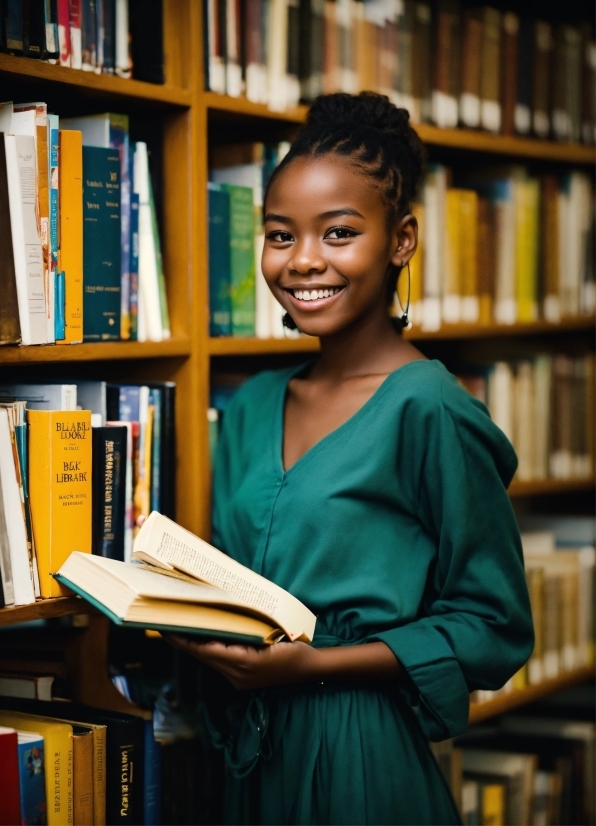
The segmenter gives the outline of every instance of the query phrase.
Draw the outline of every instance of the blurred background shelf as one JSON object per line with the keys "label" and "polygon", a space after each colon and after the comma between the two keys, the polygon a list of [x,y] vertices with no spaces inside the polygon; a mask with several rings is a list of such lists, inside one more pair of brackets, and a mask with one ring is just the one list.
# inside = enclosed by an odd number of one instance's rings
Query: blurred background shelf
{"label": "blurred background shelf", "polygon": [[191,350],[191,342],[187,336],[178,336],[159,342],[116,341],[112,342],[85,343],[77,345],[47,345],[18,347],[6,346],[0,349],[0,366],[14,364],[40,364],[50,362],[81,362],[142,359],[188,356]]}
{"label": "blurred background shelf", "polygon": [[594,477],[582,479],[555,479],[557,478],[531,481],[518,481],[514,480],[509,487],[508,492],[510,497],[519,498],[526,496],[531,496],[552,495],[594,490],[595,482]]}
{"label": "blurred background shelf", "polygon": [[77,614],[89,614],[98,615],[97,611],[88,603],[76,596],[68,596],[49,599],[41,599],[32,604],[20,606],[11,606],[0,609],[0,626],[5,626],[42,619],[47,619]]}

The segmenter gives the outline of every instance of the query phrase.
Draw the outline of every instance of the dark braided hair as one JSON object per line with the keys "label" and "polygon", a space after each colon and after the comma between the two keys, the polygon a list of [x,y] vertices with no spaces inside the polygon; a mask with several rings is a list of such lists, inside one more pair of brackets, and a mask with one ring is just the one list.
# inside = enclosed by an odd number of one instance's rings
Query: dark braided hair
{"label": "dark braided hair", "polygon": [[297,157],[308,156],[318,158],[331,153],[351,159],[362,171],[378,180],[382,189],[382,196],[388,205],[388,218],[390,222],[408,213],[417,190],[425,161],[425,150],[418,136],[409,123],[409,112],[393,105],[386,96],[370,92],[363,92],[358,95],[338,93],[318,97],[311,106],[306,124],[269,181],[267,190],[281,171]]}

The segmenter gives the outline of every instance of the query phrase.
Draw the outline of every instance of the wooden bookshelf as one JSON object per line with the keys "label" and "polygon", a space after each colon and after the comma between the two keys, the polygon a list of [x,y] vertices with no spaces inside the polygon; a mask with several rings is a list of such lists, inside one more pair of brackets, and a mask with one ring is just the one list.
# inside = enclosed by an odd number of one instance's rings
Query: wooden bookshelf
{"label": "wooden bookshelf", "polygon": [[[412,123],[422,140],[429,145],[454,149],[529,159],[581,165],[593,165],[596,161],[596,148],[592,145],[551,141],[514,136],[499,135],[481,131],[462,128],[454,129],[446,129],[423,123]],[[262,104],[253,103],[243,97],[235,98],[210,92],[204,92],[204,104],[208,110],[218,113],[281,121],[296,124],[305,122],[308,110],[307,106],[300,106],[284,111],[274,111]]]}
{"label": "wooden bookshelf", "polygon": [[517,498],[535,496],[563,494],[594,490],[596,482],[593,476],[589,478],[571,479],[556,479],[552,478],[543,480],[523,481],[513,480],[508,490],[509,496],[513,498]]}
{"label": "wooden bookshelf", "polygon": [[0,366],[14,364],[40,364],[50,362],[75,362],[149,359],[188,356],[191,351],[191,342],[188,336],[178,336],[159,342],[117,341],[113,342],[86,343],[78,345],[50,345],[0,348]]}
{"label": "wooden bookshelf", "polygon": [[0,626],[6,626],[35,620],[46,619],[79,614],[99,614],[96,610],[87,602],[76,596],[69,596],[46,599],[40,599],[32,604],[20,606],[11,606],[0,609]]}
{"label": "wooden bookshelf", "polygon": [[499,695],[490,700],[476,703],[470,703],[469,725],[479,723],[498,715],[505,713],[524,705],[544,698],[556,692],[594,679],[595,675],[594,665],[581,667],[561,674],[555,678],[547,680],[535,685],[529,685],[524,688]]}

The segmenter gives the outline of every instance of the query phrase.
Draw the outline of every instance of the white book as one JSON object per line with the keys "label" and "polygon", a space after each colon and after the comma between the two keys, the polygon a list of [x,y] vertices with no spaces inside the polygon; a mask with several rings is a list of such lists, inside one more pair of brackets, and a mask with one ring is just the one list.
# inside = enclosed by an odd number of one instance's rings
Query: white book
{"label": "white book", "polygon": [[129,46],[128,8],[129,6],[128,0],[116,0],[115,19],[115,73],[119,76],[125,78],[131,78],[132,68]]}
{"label": "white book", "polygon": [[[71,55],[71,68],[82,70],[82,36],[79,17],[77,22],[71,14],[70,23]],[[78,21],[80,25],[75,25]]]}
{"label": "white book", "polygon": [[[517,301],[515,295],[515,279],[516,275],[515,262],[515,245],[516,237],[514,196],[504,199],[498,198],[495,203],[497,248],[496,253],[497,260],[496,269],[495,300],[495,320],[502,324],[514,324],[517,320]],[[514,185],[512,181],[510,185],[512,189]]]}
{"label": "white book", "polygon": [[533,479],[544,479],[548,478],[549,462],[549,449],[551,425],[551,378],[552,368],[550,356],[540,356],[535,359],[534,365],[533,388],[534,407],[533,436],[534,445],[533,466]]}
{"label": "white book", "polygon": [[43,255],[36,214],[36,158],[34,137],[5,135],[5,150],[13,249],[22,343],[28,345],[48,343],[47,328],[47,312]]}
{"label": "white book", "polygon": [[268,98],[268,106],[275,111],[283,111],[287,105],[287,90],[286,86],[287,66],[287,52],[288,40],[287,23],[288,11],[287,0],[270,0],[269,4],[267,50]]}
{"label": "white book", "polygon": [[514,378],[510,365],[505,362],[497,362],[489,376],[488,389],[488,407],[493,422],[500,428],[510,441],[513,441],[513,386]]}
{"label": "white book", "polygon": [[14,605],[14,592],[10,554],[10,546],[7,528],[7,521],[5,515],[3,502],[1,473],[0,476],[0,576],[5,607],[6,606]]}
{"label": "white book", "polygon": [[26,402],[28,410],[77,410],[77,384],[46,384],[22,383],[20,384],[0,384],[0,395]]}
{"label": "white book", "polygon": [[4,407],[0,407],[0,476],[2,500],[6,522],[14,595],[14,605],[21,605],[33,603],[35,599],[27,536],[21,501],[21,493],[14,461],[8,410]]}
{"label": "white book", "polygon": [[138,290],[139,294],[138,305],[138,340],[162,341],[164,337],[164,332],[162,327],[155,241],[151,216],[147,144],[138,141],[135,145],[133,181],[133,191],[139,195],[139,235]]}
{"label": "white book", "polygon": [[528,481],[534,478],[533,458],[534,454],[535,422],[535,416],[533,392],[533,366],[531,362],[525,361],[518,364],[514,385],[514,421],[513,444],[518,457],[517,479],[521,481]]}
{"label": "white book", "polygon": [[437,330],[441,324],[441,315],[442,293],[444,278],[445,218],[446,173],[444,168],[435,164],[430,170],[426,178],[423,195],[425,208],[425,229],[426,235],[424,247],[424,302],[422,316],[422,328],[427,331]]}

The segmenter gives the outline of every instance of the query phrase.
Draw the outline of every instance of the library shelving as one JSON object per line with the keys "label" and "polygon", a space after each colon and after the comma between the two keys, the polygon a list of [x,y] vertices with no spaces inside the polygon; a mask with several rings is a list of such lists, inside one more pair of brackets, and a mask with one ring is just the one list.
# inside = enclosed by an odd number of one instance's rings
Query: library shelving
{"label": "library shelving", "polygon": [[[131,115],[131,135],[148,143],[159,165],[160,195],[158,200],[172,337],[164,342],[128,342],[0,349],[0,376],[4,381],[39,377],[39,364],[66,377],[87,376],[137,380],[169,380],[177,382],[177,521],[195,533],[208,539],[210,527],[210,473],[207,413],[212,362],[224,363],[230,358],[282,356],[317,351],[317,339],[210,338],[208,334],[208,285],[206,193],[209,140],[249,141],[291,137],[306,116],[306,106],[279,113],[241,98],[232,98],[204,92],[201,3],[182,0],[163,0],[163,21],[165,85],[89,73],[0,53],[0,80],[5,100],[45,100],[60,115],[69,116],[110,111]],[[429,147],[464,153],[475,152],[494,156],[587,167],[594,165],[596,151],[593,146],[501,136],[463,129],[443,130],[423,123],[415,128]],[[74,614],[88,614],[98,656],[85,656],[81,648],[79,662],[78,697],[97,704],[122,703],[106,688],[107,674],[98,678],[98,669],[107,664],[107,622],[75,598],[59,598],[30,606],[0,610],[0,625]],[[594,325],[594,318],[567,319],[558,325],[541,322],[503,326],[452,325],[430,334],[414,328],[405,335],[416,342],[532,337],[536,335],[563,337],[588,334]],[[517,497],[588,489],[594,480],[575,482],[552,480],[538,483],[513,483],[511,493]],[[535,699],[537,687],[475,706],[470,719],[475,721],[503,711],[502,703]],[[564,676],[539,688],[544,694],[561,686],[571,675]],[[587,679],[593,671],[585,668],[572,679]]]}

